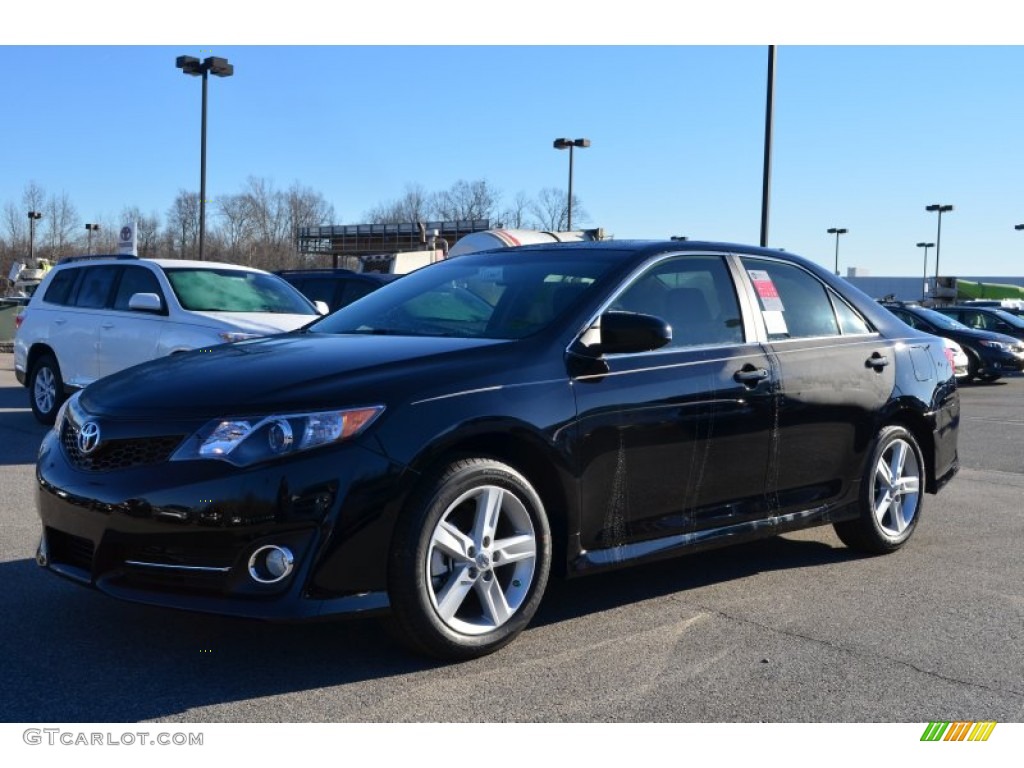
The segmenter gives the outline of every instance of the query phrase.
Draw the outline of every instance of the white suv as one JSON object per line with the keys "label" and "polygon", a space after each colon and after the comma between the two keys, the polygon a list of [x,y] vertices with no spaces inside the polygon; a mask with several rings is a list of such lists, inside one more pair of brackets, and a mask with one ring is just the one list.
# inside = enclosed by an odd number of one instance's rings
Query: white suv
{"label": "white suv", "polygon": [[39,422],[52,424],[60,406],[69,393],[118,370],[162,356],[223,343],[294,330],[316,319],[322,311],[283,279],[266,272],[236,265],[198,261],[145,259],[109,256],[68,258],[50,271],[17,321],[14,349],[15,374],[29,390],[31,407]]}

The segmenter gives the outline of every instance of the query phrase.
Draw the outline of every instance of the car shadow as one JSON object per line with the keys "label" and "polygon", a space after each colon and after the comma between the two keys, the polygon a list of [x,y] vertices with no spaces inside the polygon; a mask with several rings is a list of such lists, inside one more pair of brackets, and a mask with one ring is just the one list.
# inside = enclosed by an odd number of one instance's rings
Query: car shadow
{"label": "car shadow", "polygon": [[36,461],[39,446],[48,429],[34,418],[28,402],[28,396],[26,390],[20,387],[0,387],[0,466],[30,464]]}
{"label": "car shadow", "polygon": [[[449,679],[448,665],[413,656],[390,637],[381,621],[372,619],[301,624],[277,624],[185,613],[122,602],[42,572],[31,559],[0,563],[0,582],[8,587],[0,593],[0,614],[9,617],[0,627],[0,645],[7,655],[0,676],[0,722],[131,722],[176,717],[195,708],[418,674]],[[819,542],[774,539],[587,578],[552,582],[533,626],[552,625],[635,602],[766,571],[830,564],[854,557],[847,550]],[[501,664],[499,655],[467,664]]]}

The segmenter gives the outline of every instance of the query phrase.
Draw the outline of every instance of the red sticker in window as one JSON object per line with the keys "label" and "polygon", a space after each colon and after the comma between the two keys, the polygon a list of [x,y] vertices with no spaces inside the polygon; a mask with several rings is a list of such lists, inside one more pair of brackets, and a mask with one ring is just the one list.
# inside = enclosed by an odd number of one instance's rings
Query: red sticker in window
{"label": "red sticker in window", "polygon": [[778,292],[769,274],[763,270],[748,270],[748,274],[754,286],[762,305],[763,311],[784,311],[784,307]]}

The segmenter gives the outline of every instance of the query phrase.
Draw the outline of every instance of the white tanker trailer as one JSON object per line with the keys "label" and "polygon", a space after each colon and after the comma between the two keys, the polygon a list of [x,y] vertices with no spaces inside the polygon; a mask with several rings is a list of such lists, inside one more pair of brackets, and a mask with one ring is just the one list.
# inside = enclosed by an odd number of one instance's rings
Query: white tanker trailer
{"label": "white tanker trailer", "polygon": [[518,229],[495,229],[472,233],[460,238],[447,254],[448,258],[489,250],[535,244],[562,242],[596,241],[606,239],[603,229],[594,229],[560,232]]}

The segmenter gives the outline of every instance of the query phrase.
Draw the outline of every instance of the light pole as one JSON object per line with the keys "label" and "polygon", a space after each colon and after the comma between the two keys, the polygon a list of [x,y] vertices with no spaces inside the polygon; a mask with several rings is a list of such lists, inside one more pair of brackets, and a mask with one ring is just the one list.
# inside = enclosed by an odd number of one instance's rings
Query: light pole
{"label": "light pole", "polygon": [[916,246],[924,249],[923,276],[923,291],[922,298],[927,298],[927,254],[929,248],[934,247],[935,243],[919,242]]}
{"label": "light pole", "polygon": [[28,216],[30,227],[29,256],[29,267],[34,269],[34,264],[33,260],[34,256],[34,235],[35,221],[41,219],[43,215],[41,212],[33,211],[29,211]]}
{"label": "light pole", "polygon": [[591,146],[591,141],[586,138],[572,139],[564,138],[554,139],[553,147],[560,150],[569,149],[569,171],[568,194],[567,219],[567,231],[572,231],[573,164],[573,153],[574,147],[587,148]]}
{"label": "light pole", "polygon": [[208,57],[201,62],[198,58],[190,56],[178,56],[176,60],[176,66],[182,70],[184,74],[195,76],[202,76],[201,150],[201,166],[199,220],[199,261],[204,259],[206,187],[206,136],[207,114],[207,80],[210,73],[220,77],[228,77],[233,75],[233,66],[225,58],[215,57]]}
{"label": "light pole", "polygon": [[847,228],[829,228],[826,233],[835,234],[835,274],[839,277],[839,263],[838,259],[839,241],[839,236],[848,232]]}
{"label": "light pole", "polygon": [[770,187],[771,171],[773,120],[773,96],[775,76],[775,45],[768,45],[768,53],[764,145],[761,224],[760,229],[760,247],[767,247],[769,222]]}
{"label": "light pole", "polygon": [[925,207],[926,212],[937,212],[938,216],[937,233],[935,244],[936,253],[935,270],[935,290],[938,291],[939,267],[941,240],[941,219],[943,213],[953,211],[954,206],[950,204],[932,204]]}
{"label": "light pole", "polygon": [[100,231],[100,225],[96,224],[86,223],[85,227],[87,231],[88,244],[87,249],[87,255],[91,255],[91,241],[93,232]]}

